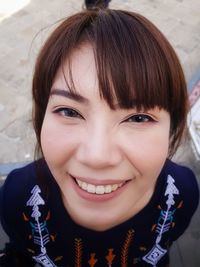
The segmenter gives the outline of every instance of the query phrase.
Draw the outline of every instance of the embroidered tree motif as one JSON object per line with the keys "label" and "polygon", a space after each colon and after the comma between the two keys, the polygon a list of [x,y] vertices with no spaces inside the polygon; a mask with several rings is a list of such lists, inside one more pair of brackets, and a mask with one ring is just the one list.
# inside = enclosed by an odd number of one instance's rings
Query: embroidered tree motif
{"label": "embroidered tree motif", "polygon": [[82,256],[82,249],[83,245],[82,244],[82,240],[80,239],[75,239],[75,267],[80,267],[82,266],[81,262]]}
{"label": "embroidered tree motif", "polygon": [[[156,240],[156,244],[158,244],[160,242],[163,233],[169,230],[173,217],[175,210],[170,211],[171,207],[175,204],[174,197],[174,195],[178,195],[179,193],[179,191],[174,184],[175,181],[170,174],[169,176],[168,174],[167,183],[168,184],[165,192],[165,196],[168,196],[166,203],[167,205],[167,210],[165,211],[161,211],[161,216],[160,216],[157,228],[158,235]],[[162,219],[162,223],[160,223],[160,219]]]}
{"label": "embroidered tree motif", "polygon": [[40,246],[41,254],[37,256],[33,257],[37,262],[42,264],[42,266],[47,267],[56,267],[56,266],[50,259],[46,253],[46,251],[45,244],[49,242],[49,234],[46,226],[46,222],[45,222],[40,223],[39,220],[40,216],[41,218],[41,213],[39,210],[39,205],[45,205],[44,201],[40,195],[41,191],[38,185],[37,185],[32,189],[31,194],[32,194],[30,198],[25,205],[33,207],[31,217],[37,222],[35,223],[31,223],[33,235],[34,235],[34,243]]}
{"label": "embroidered tree motif", "polygon": [[175,203],[174,199],[174,195],[178,195],[179,194],[179,190],[177,188],[174,183],[175,181],[170,174],[169,176],[168,174],[167,181],[167,185],[165,193],[165,197],[166,195],[168,197],[166,201],[167,206],[167,210],[162,210],[159,218],[156,231],[158,234],[156,239],[156,243],[153,247],[143,258],[143,260],[154,266],[156,266],[157,262],[166,254],[167,250],[162,248],[159,244],[162,238],[163,233],[167,232],[169,230],[172,220],[173,222],[173,217],[175,210],[170,210]]}
{"label": "embroidered tree motif", "polygon": [[168,199],[167,199],[166,203],[168,207],[168,211],[175,203],[174,198],[174,195],[178,195],[179,194],[179,190],[177,188],[174,184],[175,180],[173,179],[171,175],[168,175],[167,183],[168,185],[165,192],[165,196],[168,195]]}
{"label": "embroidered tree motif", "polygon": [[133,229],[130,229],[127,234],[125,241],[122,248],[121,259],[121,267],[127,267],[128,265],[127,266],[128,256],[128,251],[131,243],[133,239],[134,231]]}
{"label": "embroidered tree motif", "polygon": [[90,260],[88,262],[90,266],[90,267],[94,267],[96,263],[96,262],[99,260],[95,259],[96,254],[95,253],[91,253],[90,256]]}
{"label": "embroidered tree motif", "polygon": [[[46,252],[45,249],[44,245],[48,242],[48,237],[47,239],[42,236],[42,230],[43,226],[41,226],[39,222],[39,218],[41,215],[40,211],[39,210],[39,205],[43,205],[45,204],[44,201],[39,194],[41,191],[39,187],[39,186],[36,185],[31,191],[32,195],[28,201],[27,202],[27,206],[32,206],[32,212],[31,217],[35,219],[36,223],[35,227],[33,229],[39,234],[38,238],[36,235],[35,237],[35,241],[33,242],[41,246],[41,251],[45,253]],[[34,226],[33,223],[32,226]]]}
{"label": "embroidered tree motif", "polygon": [[112,267],[112,265],[113,261],[116,256],[117,255],[113,254],[113,249],[108,249],[108,255],[105,257],[107,261],[108,266],[111,267]]}

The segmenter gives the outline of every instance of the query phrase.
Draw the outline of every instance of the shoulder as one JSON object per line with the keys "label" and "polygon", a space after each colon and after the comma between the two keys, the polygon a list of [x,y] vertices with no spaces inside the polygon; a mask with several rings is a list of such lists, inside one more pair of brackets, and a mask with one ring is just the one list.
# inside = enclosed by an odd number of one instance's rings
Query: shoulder
{"label": "shoulder", "polygon": [[166,181],[167,185],[166,187],[165,196],[168,197],[168,201],[173,204],[175,209],[173,210],[174,214],[174,227],[172,231],[172,237],[174,241],[181,235],[182,235],[189,225],[192,217],[196,210],[199,202],[199,187],[195,176],[193,172],[190,168],[180,165],[168,160],[165,165],[165,171],[167,179]]}
{"label": "shoulder", "polygon": [[21,215],[23,211],[26,206],[26,203],[28,199],[33,188],[36,186],[37,182],[37,170],[36,172],[37,165],[37,161],[29,164],[21,168],[13,170],[7,177],[3,185],[0,189],[0,216],[2,221],[14,220],[16,219],[17,221],[17,217]]}
{"label": "shoulder", "polygon": [[186,212],[192,216],[192,215],[195,211],[197,208],[199,201],[199,188],[196,177],[191,169],[173,162],[170,160],[168,160],[165,165],[165,172],[167,175],[167,180],[168,188],[170,188],[170,184],[173,191],[173,189],[177,190],[175,194],[176,194],[178,198],[183,204],[183,211]]}
{"label": "shoulder", "polygon": [[190,168],[187,167],[176,163],[170,160],[167,160],[165,167],[165,172],[172,177],[175,181],[175,183],[179,190],[181,194],[190,194],[192,191],[197,197],[199,196],[199,192],[197,180],[193,172]]}
{"label": "shoulder", "polygon": [[1,191],[2,191],[3,196],[9,196],[10,198],[19,196],[23,196],[30,187],[34,184],[36,180],[35,167],[35,162],[33,162],[23,167],[18,169],[14,169],[7,177],[5,181]]}
{"label": "shoulder", "polygon": [[29,189],[34,182],[35,178],[34,169],[34,163],[32,163],[24,167],[13,170],[7,177],[3,185],[0,189],[0,217],[2,225],[4,229],[10,237],[10,229],[14,227],[9,227],[9,225],[16,226],[18,221],[21,216],[23,208],[24,208],[24,204],[26,197],[26,195]]}
{"label": "shoulder", "polygon": [[35,184],[36,180],[35,167],[35,163],[33,162],[26,166],[18,169],[13,170],[7,177],[3,185],[0,190],[0,203],[1,219],[5,217],[13,215],[19,212],[20,212],[24,205],[24,203],[31,188]]}
{"label": "shoulder", "polygon": [[21,168],[13,170],[7,177],[3,185],[0,189],[0,219],[3,227],[7,234],[15,240],[16,234],[16,229],[22,229],[23,214],[27,209],[28,202],[32,195],[42,192],[37,184],[38,180],[37,177],[38,173],[37,169],[39,165],[43,169],[43,174],[48,176],[48,169],[46,164],[44,164],[44,161],[38,165],[39,161],[35,161]]}

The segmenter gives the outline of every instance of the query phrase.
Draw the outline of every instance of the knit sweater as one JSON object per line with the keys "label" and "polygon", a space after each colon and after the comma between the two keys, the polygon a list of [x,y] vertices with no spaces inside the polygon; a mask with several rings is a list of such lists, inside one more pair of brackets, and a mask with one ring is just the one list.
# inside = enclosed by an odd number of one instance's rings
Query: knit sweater
{"label": "knit sweater", "polygon": [[105,231],[96,231],[82,227],[74,222],[70,217],[63,204],[60,191],[56,182],[45,163],[42,166],[45,177],[48,184],[49,192],[48,197],[43,191],[37,180],[36,170],[34,162],[22,168],[12,171],[8,176],[3,186],[0,191],[0,216],[2,225],[5,231],[10,238],[17,250],[29,256],[42,266],[47,267],[53,266],[72,267],[127,267],[134,266],[138,267],[151,266],[165,266],[169,261],[169,249],[171,245],[185,230],[188,226],[198,204],[199,196],[198,186],[194,175],[190,169],[176,164],[169,160],[167,160],[157,180],[155,190],[149,202],[144,208],[131,218],[123,223]]}

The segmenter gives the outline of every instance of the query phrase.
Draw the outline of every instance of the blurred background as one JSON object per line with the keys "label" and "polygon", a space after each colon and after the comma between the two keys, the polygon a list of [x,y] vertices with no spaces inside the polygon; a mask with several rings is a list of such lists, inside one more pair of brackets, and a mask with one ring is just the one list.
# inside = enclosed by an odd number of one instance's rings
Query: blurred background
{"label": "blurred background", "polygon": [[[35,136],[32,129],[31,112],[31,82],[33,71],[34,62],[39,49],[45,40],[48,34],[52,31],[55,26],[57,21],[75,12],[80,11],[83,7],[83,0],[78,0],[0,0],[0,61],[1,65],[0,70],[0,185],[3,183],[6,176],[9,171],[32,160],[34,156]],[[174,157],[175,161],[185,164],[192,168],[196,175],[200,184],[200,0],[111,0],[110,7],[118,9],[126,9],[139,12],[152,21],[165,35],[169,40],[180,58],[184,71],[187,83],[191,106],[190,114],[188,116],[188,127],[190,135],[187,140],[181,146]],[[200,267],[200,207],[199,207],[186,233],[175,244],[172,249],[171,254],[172,262],[170,267]],[[7,238],[0,227],[0,249],[2,248]]]}

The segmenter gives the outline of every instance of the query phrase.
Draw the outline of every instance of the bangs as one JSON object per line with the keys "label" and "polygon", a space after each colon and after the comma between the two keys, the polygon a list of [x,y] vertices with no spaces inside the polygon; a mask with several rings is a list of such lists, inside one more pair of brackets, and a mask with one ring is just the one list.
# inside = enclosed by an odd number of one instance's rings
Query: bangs
{"label": "bangs", "polygon": [[[74,42],[70,49],[65,49],[69,54],[62,57],[70,61],[72,54],[72,50],[88,42],[93,46],[96,64],[99,86],[99,91],[100,95],[108,104],[112,109],[116,100],[121,108],[130,108],[143,109],[147,110],[156,106],[165,110],[170,111],[170,105],[178,91],[174,87],[173,77],[177,71],[173,66],[175,55],[170,45],[156,27],[140,15],[124,11],[100,10],[97,15],[93,10],[87,20],[82,18],[83,22],[78,28],[80,32],[76,32],[75,36],[71,36]],[[70,71],[70,80],[69,82],[71,90],[75,90],[72,74]],[[178,72],[176,77],[180,76]],[[70,39],[71,44],[73,43]]]}
{"label": "bangs", "polygon": [[[110,12],[109,16],[102,16],[100,21],[96,20],[95,49],[95,53],[97,68],[99,83],[100,93],[112,108],[113,106],[113,102],[117,100],[119,104],[122,108],[130,108],[134,107],[139,110],[152,108],[156,106],[168,110],[171,96],[170,93],[170,78],[168,74],[169,68],[164,54],[155,38],[150,31],[147,30],[141,22],[124,12],[119,14]],[[108,37],[112,35],[112,39]]]}

